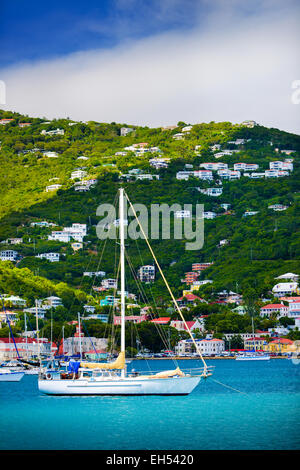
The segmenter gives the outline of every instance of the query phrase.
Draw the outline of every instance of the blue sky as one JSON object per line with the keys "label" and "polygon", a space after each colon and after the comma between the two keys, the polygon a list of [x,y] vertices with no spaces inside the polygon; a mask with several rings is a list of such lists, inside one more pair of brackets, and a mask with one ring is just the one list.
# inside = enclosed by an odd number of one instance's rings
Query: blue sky
{"label": "blue sky", "polygon": [[300,105],[291,104],[292,83],[300,79],[299,54],[300,33],[299,29],[300,5],[298,0],[184,0],[89,0],[85,1],[53,0],[49,2],[16,0],[1,0],[0,5],[0,80],[6,85],[6,103],[0,107],[33,116],[66,117],[81,121],[91,120],[155,126],[174,124],[180,120],[190,123],[217,121],[241,122],[250,118],[264,125],[298,133],[300,125],[299,116]]}
{"label": "blue sky", "polygon": [[110,48],[125,40],[145,37],[165,31],[176,30],[188,30],[196,25],[197,11],[204,13],[210,8],[207,2],[200,3],[193,0],[178,1],[174,0],[157,1],[153,0],[88,0],[87,2],[66,0],[62,1],[54,0],[48,2],[16,0],[2,0],[0,8],[0,38],[2,46],[1,57],[2,66],[26,60],[36,60],[54,57],[74,52],[100,48]]}

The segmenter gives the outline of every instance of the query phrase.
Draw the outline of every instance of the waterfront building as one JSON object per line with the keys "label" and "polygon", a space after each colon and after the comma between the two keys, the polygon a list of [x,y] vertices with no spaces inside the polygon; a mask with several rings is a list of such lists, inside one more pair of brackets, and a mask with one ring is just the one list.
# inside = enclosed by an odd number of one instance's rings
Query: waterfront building
{"label": "waterfront building", "polygon": [[[225,342],[220,339],[213,338],[211,339],[195,339],[196,343],[200,350],[202,354],[209,355],[217,355],[222,353],[225,349]],[[175,348],[175,352],[179,355],[184,355],[193,353],[195,348],[193,343],[191,339],[186,339],[178,342]]]}

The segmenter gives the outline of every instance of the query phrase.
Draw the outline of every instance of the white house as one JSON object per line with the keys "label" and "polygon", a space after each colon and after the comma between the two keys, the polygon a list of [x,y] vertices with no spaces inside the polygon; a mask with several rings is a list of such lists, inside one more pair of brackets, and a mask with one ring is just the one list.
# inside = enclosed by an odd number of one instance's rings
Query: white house
{"label": "white house", "polygon": [[251,174],[247,173],[244,173],[244,176],[250,177],[252,179],[261,179],[265,178],[265,172],[252,172]]}
{"label": "white house", "polygon": [[192,176],[194,172],[192,171],[178,171],[176,175],[176,179],[181,180],[188,180],[190,176]]}
{"label": "white house", "polygon": [[132,128],[122,127],[120,130],[120,134],[121,136],[125,136],[134,131],[134,129]]}
{"label": "white house", "polygon": [[286,273],[284,274],[279,276],[274,279],[276,279],[291,280],[289,281],[297,282],[299,278],[299,275],[292,273]]}
{"label": "white house", "polygon": [[296,282],[291,282],[289,283],[279,283],[274,286],[272,290],[274,296],[277,297],[288,295],[293,295],[291,294],[297,293],[298,285],[298,283]]}
{"label": "white house", "polygon": [[44,309],[57,308],[58,306],[62,306],[62,299],[59,297],[55,296],[51,296],[42,300],[42,306]]}
{"label": "white house", "polygon": [[279,317],[286,316],[287,316],[288,312],[288,307],[283,304],[268,304],[260,308],[260,316],[262,317],[266,317],[264,316],[270,317],[272,314],[277,313],[279,314]]}
{"label": "white house", "polygon": [[296,318],[300,317],[300,301],[298,300],[299,301],[290,302],[289,305],[288,310],[288,314],[287,316],[291,318]]}
{"label": "white house", "polygon": [[51,235],[48,236],[48,240],[55,240],[67,243],[73,240],[74,240],[81,243],[83,242],[83,238],[85,237],[87,233],[87,229],[86,224],[73,223],[71,227],[66,227],[61,231],[52,231]]}
{"label": "white house", "polygon": [[259,212],[257,211],[246,211],[243,215],[243,217],[255,215]]}
{"label": "white house", "polygon": [[17,261],[20,257],[19,253],[13,250],[4,250],[0,252],[0,259],[3,261]]}
{"label": "white house", "polygon": [[71,174],[70,179],[79,179],[84,178],[87,174],[88,173],[84,170],[78,169],[76,170],[74,170]]}
{"label": "white house", "polygon": [[62,129],[56,128],[58,129],[48,131],[44,130],[41,131],[41,135],[64,135],[64,130]]}
{"label": "white house", "polygon": [[234,164],[234,170],[238,170],[251,171],[256,170],[260,167],[259,166],[258,164],[254,164],[238,162]]}
{"label": "white house", "polygon": [[271,209],[275,211],[282,211],[287,210],[288,206],[280,204],[276,204],[268,206],[268,209]]}
{"label": "white house", "polygon": [[228,169],[228,165],[227,163],[219,162],[206,162],[208,163],[204,163],[200,164],[200,168],[203,168],[207,170],[217,171],[218,170],[226,170]]}
{"label": "white house", "polygon": [[205,211],[207,212],[203,212],[202,217],[202,218],[207,219],[213,219],[215,218],[217,214],[215,212],[211,211]]}
{"label": "white house", "polygon": [[184,138],[184,133],[177,133],[173,135],[173,139],[178,140],[183,140]]}
{"label": "white house", "polygon": [[53,184],[55,185],[50,185],[46,187],[46,192],[54,191],[59,189],[63,186],[59,184]]}
{"label": "white house", "polygon": [[5,304],[7,302],[9,302],[12,306],[21,307],[25,307],[27,302],[26,301],[26,300],[21,298],[18,296],[10,295],[12,296],[7,295],[3,295]]}
{"label": "white house", "polygon": [[35,256],[36,258],[45,259],[51,262],[59,262],[60,258],[60,254],[58,253],[51,252],[49,253],[43,253]]}
{"label": "white house", "polygon": [[107,274],[103,271],[98,271],[94,272],[85,272],[84,271],[83,276],[94,277],[94,276],[98,277],[101,276],[99,277],[103,277]]}
{"label": "white house", "polygon": [[42,154],[49,158],[58,158],[59,156],[57,152],[51,151],[45,151],[41,152],[44,153]]}
{"label": "white house", "polygon": [[110,278],[102,280],[101,284],[102,286],[103,287],[107,289],[117,289],[117,280],[115,279],[111,279]]}
{"label": "white house", "polygon": [[241,175],[240,171],[230,170],[226,170],[226,169],[224,170],[218,170],[217,172],[220,177],[224,179],[228,179],[231,180],[235,179],[239,179]]}
{"label": "white house", "polygon": [[223,189],[221,188],[210,188],[204,189],[198,188],[201,193],[210,196],[217,197],[221,195],[223,191]]}
{"label": "white house", "polygon": [[138,174],[140,175],[136,175],[136,179],[139,180],[153,180],[155,177],[158,181],[160,178],[160,176],[159,175],[145,174]]}
{"label": "white house", "polygon": [[240,124],[249,128],[252,128],[258,124],[255,121],[251,120],[246,120],[244,121]]}
{"label": "white house", "polygon": [[221,144],[215,144],[211,146],[210,145],[210,149],[213,151],[220,150],[221,146]]}
{"label": "white house", "polygon": [[193,172],[193,176],[200,179],[205,180],[212,180],[213,178],[213,176],[212,171],[208,170],[197,170]]}
{"label": "white house", "polygon": [[151,265],[146,265],[141,267],[140,267],[138,271],[138,276],[141,282],[153,282],[155,279],[155,266]]}
{"label": "white house", "polygon": [[226,156],[231,155],[235,152],[231,150],[223,150],[223,151],[215,153],[214,156],[216,158],[220,158]]}
{"label": "white house", "polygon": [[190,126],[186,126],[181,129],[182,133],[183,132],[189,133],[192,129],[193,126],[189,125]]}
{"label": "white house", "polygon": [[175,212],[175,218],[190,218],[191,216],[191,212],[188,210],[179,210]]}
{"label": "white house", "polygon": [[289,162],[277,161],[272,161],[274,162],[270,162],[269,165],[270,170],[286,170],[293,171],[293,163]]}
{"label": "white house", "polygon": [[57,226],[57,224],[48,222],[46,221],[42,221],[40,222],[34,222],[30,223],[30,226],[35,227],[33,226],[44,227]]}
{"label": "white house", "polygon": [[[217,355],[222,353],[225,349],[225,343],[223,340],[212,338],[214,339],[196,339],[195,341],[202,354],[209,355]],[[175,350],[178,355],[189,354],[196,351],[192,339],[180,340],[175,347]]]}

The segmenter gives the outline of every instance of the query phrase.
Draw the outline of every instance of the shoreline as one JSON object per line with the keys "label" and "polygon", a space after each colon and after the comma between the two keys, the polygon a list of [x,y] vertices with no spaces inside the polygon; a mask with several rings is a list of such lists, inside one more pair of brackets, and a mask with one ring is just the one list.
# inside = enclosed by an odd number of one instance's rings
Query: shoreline
{"label": "shoreline", "polygon": [[[199,357],[185,357],[171,356],[169,357],[157,357],[137,358],[132,358],[132,360],[196,360],[201,358]],[[206,360],[234,360],[237,358],[235,357],[219,357],[221,356],[210,357],[204,356],[205,361]],[[271,356],[270,360],[271,359],[287,359],[287,357],[283,356]]]}

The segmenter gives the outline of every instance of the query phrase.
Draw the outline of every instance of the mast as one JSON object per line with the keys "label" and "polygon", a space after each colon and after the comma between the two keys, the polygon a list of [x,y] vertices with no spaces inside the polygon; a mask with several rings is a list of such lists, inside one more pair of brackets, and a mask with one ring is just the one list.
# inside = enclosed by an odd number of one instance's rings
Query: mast
{"label": "mast", "polygon": [[64,355],[64,326],[62,326],[62,355]]}
{"label": "mast", "polygon": [[27,336],[27,320],[26,313],[24,314],[25,330],[25,335],[26,347],[25,345],[26,353],[26,358],[28,361],[28,351]]}
{"label": "mast", "polygon": [[79,338],[79,344],[80,356],[81,361],[82,359],[82,351],[81,336],[81,330],[80,317],[80,313],[78,313],[78,322]]}
{"label": "mast", "polygon": [[253,315],[251,319],[252,323],[252,330],[253,342],[254,352],[256,352],[255,336],[254,331],[254,326]]}
{"label": "mast", "polygon": [[[120,187],[119,204],[119,213],[120,225],[119,223],[120,231],[120,265],[121,271],[120,269],[121,285],[121,353],[123,352],[125,355],[125,263],[124,256],[125,252],[124,235],[124,189]],[[121,377],[124,378],[125,376],[125,368],[121,370]]]}
{"label": "mast", "polygon": [[37,350],[38,360],[40,360],[40,350],[39,337],[38,320],[38,315],[37,300],[35,300],[36,314],[36,322],[37,338]]}

